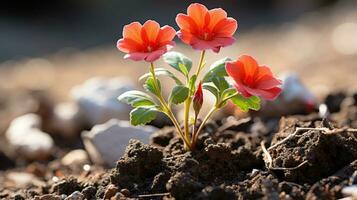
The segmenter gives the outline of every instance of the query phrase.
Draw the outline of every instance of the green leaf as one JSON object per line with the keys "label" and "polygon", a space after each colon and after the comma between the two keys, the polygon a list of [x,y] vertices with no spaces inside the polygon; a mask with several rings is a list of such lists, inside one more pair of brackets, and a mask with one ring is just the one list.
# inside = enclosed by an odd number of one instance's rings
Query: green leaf
{"label": "green leaf", "polygon": [[[188,57],[178,52],[173,51],[166,53],[163,57],[165,62],[171,66],[172,67],[184,74],[186,76],[190,71],[192,67],[192,62]],[[180,65],[181,62],[181,67]],[[186,69],[183,69],[184,68]]]}
{"label": "green leaf", "polygon": [[[156,76],[168,76],[173,79],[176,83],[176,84],[180,85],[184,85],[183,84],[173,73],[168,70],[164,68],[155,68],[155,72]],[[143,75],[139,78],[140,81],[147,78],[152,76],[151,73],[147,73]]]}
{"label": "green leaf", "polygon": [[225,89],[222,93],[222,99],[228,98],[232,95],[236,94],[237,92],[238,91],[234,88],[229,88]]}
{"label": "green leaf", "polygon": [[161,92],[161,85],[159,80],[157,80],[158,84],[158,88],[156,88],[155,83],[155,79],[154,81],[153,77],[150,76],[150,78],[149,76],[145,83],[144,88],[150,92],[156,95],[159,95]]}
{"label": "green leaf", "polygon": [[182,103],[183,102],[187,99],[189,92],[189,88],[186,87],[182,85],[177,85],[179,86],[175,86],[172,91],[169,98],[169,103],[178,104]]}
{"label": "green leaf", "polygon": [[181,72],[187,77],[189,72],[187,70],[186,66],[180,62],[178,64]]}
{"label": "green leaf", "polygon": [[193,95],[195,91],[195,84],[197,77],[197,75],[193,75],[190,79],[189,81],[190,95]]}
{"label": "green leaf", "polygon": [[202,85],[202,88],[210,92],[215,96],[217,100],[221,97],[220,96],[218,89],[213,85],[209,83],[206,83]]}
{"label": "green leaf", "polygon": [[138,107],[134,109],[130,112],[130,120],[131,124],[135,126],[140,125],[144,125],[150,122],[156,118],[157,113],[159,110],[154,106],[145,106],[141,107]]}
{"label": "green leaf", "polygon": [[237,95],[231,98],[232,102],[242,110],[242,111],[247,112],[249,111],[249,109],[255,110],[259,110],[260,108],[260,98],[256,96],[252,96],[248,98],[246,98],[239,94],[237,94]]}
{"label": "green leaf", "polygon": [[225,64],[226,62],[232,60],[226,57],[213,63],[210,67],[210,69],[206,74],[203,79],[203,82],[211,82],[213,77],[223,77],[228,76],[225,68]]}
{"label": "green leaf", "polygon": [[143,92],[135,90],[131,91],[128,91],[122,94],[118,97],[118,100],[124,103],[130,104],[131,106],[135,107],[144,106],[148,106],[155,105],[155,104],[153,100],[150,96]]}
{"label": "green leaf", "polygon": [[225,79],[224,77],[215,76],[211,78],[211,80],[213,83],[217,88],[222,95],[223,91],[229,88],[229,84],[228,83]]}

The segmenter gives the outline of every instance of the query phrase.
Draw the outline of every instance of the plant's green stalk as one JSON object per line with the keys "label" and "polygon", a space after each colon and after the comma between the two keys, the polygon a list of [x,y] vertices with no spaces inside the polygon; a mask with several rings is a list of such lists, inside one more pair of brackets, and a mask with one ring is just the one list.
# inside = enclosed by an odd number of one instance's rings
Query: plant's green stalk
{"label": "plant's green stalk", "polygon": [[[192,100],[192,98],[190,94],[189,97],[185,100],[184,105],[184,130],[185,136],[187,140],[192,141],[192,137],[190,137],[189,126],[189,118],[190,108]],[[199,62],[195,76],[198,77],[199,74],[201,70],[203,63],[203,62],[205,55],[205,51],[204,49],[201,53]],[[193,88],[189,88],[190,92],[192,89]],[[189,80],[187,82],[189,85]],[[195,82],[194,84],[191,85],[195,85]],[[193,135],[193,132],[192,133]]]}
{"label": "plant's green stalk", "polygon": [[[163,112],[170,118],[178,132],[183,140],[184,143],[187,148],[191,149],[191,145],[190,140],[187,140],[187,139],[183,133],[178,122],[167,103],[166,102],[162,95],[162,92],[160,91],[158,96],[156,96],[159,101],[164,109]],[[150,71],[153,77],[154,81],[154,86],[157,91],[158,91],[159,87],[157,80],[153,63],[150,63]]]}
{"label": "plant's green stalk", "polygon": [[201,52],[199,64],[197,69],[196,73],[197,77],[202,69],[203,62],[205,55],[205,50],[204,50]]}
{"label": "plant's green stalk", "polygon": [[235,92],[235,93],[226,97],[222,100],[221,101],[220,100],[219,107],[221,107],[221,104],[225,102],[238,94],[238,92]]}
{"label": "plant's green stalk", "polygon": [[208,120],[212,115],[218,108],[215,105],[208,113],[203,120],[198,129],[193,135],[192,140],[192,148],[196,148],[195,147],[197,140],[199,134]]}

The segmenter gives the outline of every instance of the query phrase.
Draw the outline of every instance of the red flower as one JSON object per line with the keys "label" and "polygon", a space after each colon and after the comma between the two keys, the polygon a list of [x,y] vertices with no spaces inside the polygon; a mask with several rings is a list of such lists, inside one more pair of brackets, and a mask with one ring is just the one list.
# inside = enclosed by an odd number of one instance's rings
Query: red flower
{"label": "red flower", "polygon": [[175,36],[175,31],[172,27],[168,26],[164,26],[160,28],[160,25],[156,22],[152,20],[148,20],[142,25],[138,22],[134,22],[128,25],[124,26],[123,33],[123,38],[117,41],[117,47],[121,52],[128,53],[123,57],[137,61],[144,60],[148,62],[152,62],[156,60],[169,50],[176,44],[172,41]]}
{"label": "red flower", "polygon": [[194,95],[193,100],[193,107],[196,114],[196,116],[197,116],[202,106],[203,102],[203,98],[202,83],[200,82]]}
{"label": "red flower", "polygon": [[233,44],[235,40],[233,36],[237,28],[237,22],[234,18],[227,17],[227,13],[223,9],[219,8],[208,10],[204,5],[197,3],[193,3],[188,7],[187,11],[187,15],[181,13],[176,16],[176,21],[181,30],[178,33],[178,37],[185,43],[192,46],[195,50],[204,50],[211,49],[215,52],[218,53],[221,47],[224,47]]}
{"label": "red flower", "polygon": [[266,66],[259,66],[255,59],[250,56],[244,55],[239,57],[237,61],[227,62],[226,65],[226,70],[229,76],[233,78],[236,89],[245,97],[255,96],[259,96],[265,99],[269,100],[273,100],[279,95],[282,90],[279,86],[281,85],[281,81],[274,77],[270,69]]}

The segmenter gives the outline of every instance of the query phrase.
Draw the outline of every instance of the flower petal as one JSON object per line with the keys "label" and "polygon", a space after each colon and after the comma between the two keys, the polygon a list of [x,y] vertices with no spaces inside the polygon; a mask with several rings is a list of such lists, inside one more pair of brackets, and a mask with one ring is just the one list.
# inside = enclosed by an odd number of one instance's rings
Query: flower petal
{"label": "flower petal", "polygon": [[186,30],[180,30],[182,31],[178,31],[177,34],[177,35],[182,41],[183,42],[189,45],[191,45],[191,43],[193,39],[194,36],[189,32],[184,31]]}
{"label": "flower petal", "polygon": [[135,52],[133,53],[129,53],[124,56],[124,59],[130,59],[136,61],[140,61],[145,59],[149,54],[150,53],[142,52]]}
{"label": "flower petal", "polygon": [[258,72],[258,64],[254,58],[250,56],[246,55],[243,55],[238,58],[238,61],[242,63],[244,67],[244,73],[245,71],[244,78],[244,82],[249,85],[254,84],[254,82],[256,75]]}
{"label": "flower petal", "polygon": [[158,41],[160,44],[164,44],[168,42],[171,42],[175,36],[176,35],[176,31],[170,26],[165,25],[165,26],[162,27],[159,32],[158,37]]}
{"label": "flower petal", "polygon": [[212,31],[213,32],[215,33],[217,37],[229,37],[233,36],[235,32],[237,29],[237,21],[234,19],[229,17],[229,18],[224,19],[218,22],[215,26]]}
{"label": "flower petal", "polygon": [[205,24],[205,17],[208,11],[208,9],[203,5],[198,3],[194,3],[190,5],[187,10],[188,16],[190,16],[199,28],[203,28]]}
{"label": "flower petal", "polygon": [[234,85],[238,92],[240,92],[244,97],[248,98],[254,95],[250,93],[249,93],[244,85],[240,83],[236,82]]}
{"label": "flower petal", "polygon": [[281,80],[275,78],[272,73],[269,67],[265,66],[259,66],[258,71],[255,78],[256,82],[256,88],[265,89],[269,89],[278,86],[282,84]]}
{"label": "flower petal", "polygon": [[273,77],[272,78],[262,81],[258,82],[255,87],[259,89],[270,89],[274,87],[276,87],[280,85],[281,85],[281,81]]}
{"label": "flower petal", "polygon": [[138,51],[142,51],[144,47],[140,44],[131,39],[127,38],[122,39],[118,40],[117,44],[117,48],[121,51],[125,53],[135,52]]}
{"label": "flower petal", "polygon": [[244,76],[243,65],[240,64],[240,63],[233,61],[229,61],[231,62],[227,62],[225,66],[227,74],[238,84],[242,84],[243,78]]}
{"label": "flower petal", "polygon": [[149,62],[153,62],[158,59],[165,53],[166,53],[166,50],[162,49],[160,49],[149,53],[145,59],[145,61]]}
{"label": "flower petal", "polygon": [[133,22],[129,24],[124,26],[123,31],[123,38],[126,38],[131,39],[137,42],[138,43],[142,43],[141,34],[142,25],[138,22]]}
{"label": "flower petal", "polygon": [[262,97],[263,98],[267,100],[273,100],[281,93],[282,89],[278,87],[276,87],[269,89],[264,90],[260,89],[254,89],[247,87],[246,88],[247,92],[253,95]]}
{"label": "flower petal", "polygon": [[235,42],[235,38],[231,37],[218,37],[214,39],[213,42],[215,42],[218,46],[223,47],[225,47],[231,45]]}
{"label": "flower petal", "polygon": [[208,12],[210,17],[209,18],[210,20],[209,21],[208,28],[211,30],[213,30],[216,24],[219,23],[219,22],[227,17],[227,13],[222,9],[221,8],[217,8],[215,9],[209,10]]}
{"label": "flower petal", "polygon": [[143,27],[141,31],[143,41],[146,42],[150,43],[151,42],[155,42],[159,33],[160,29],[160,25],[155,21],[151,20],[147,20],[143,25]]}
{"label": "flower petal", "polygon": [[196,24],[191,17],[183,14],[178,14],[176,17],[176,22],[182,31],[183,30],[190,32],[197,32],[198,30],[198,28]]}

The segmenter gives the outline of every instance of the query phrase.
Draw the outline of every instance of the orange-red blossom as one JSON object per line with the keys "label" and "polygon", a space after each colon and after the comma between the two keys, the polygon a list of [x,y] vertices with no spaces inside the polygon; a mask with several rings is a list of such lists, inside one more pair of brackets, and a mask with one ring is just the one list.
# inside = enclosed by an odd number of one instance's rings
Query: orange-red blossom
{"label": "orange-red blossom", "polygon": [[176,20],[177,23],[180,28],[178,32],[178,37],[185,43],[192,46],[195,50],[206,50],[210,49],[217,53],[219,52],[221,47],[224,47],[233,44],[235,40],[233,36],[237,28],[237,21],[231,17],[227,17],[227,13],[223,9],[219,8],[208,10],[204,5],[197,3],[193,3],[188,7],[187,11],[187,15],[181,13],[177,15]]}
{"label": "orange-red blossom", "polygon": [[133,22],[123,27],[123,38],[117,41],[117,49],[127,54],[123,58],[131,59],[135,61],[139,61],[144,60],[148,62],[152,62],[158,59],[165,53],[173,47],[175,46],[175,42],[171,40],[175,37],[176,31],[171,27],[166,25],[160,28],[160,26],[157,22],[152,20],[148,20],[142,25],[138,22]]}
{"label": "orange-red blossom", "polygon": [[229,62],[226,63],[226,70],[228,74],[234,81],[234,85],[236,88],[244,97],[257,96],[261,97],[267,100],[273,100],[280,94],[282,90],[279,86],[282,84],[281,80],[275,78],[268,66],[259,66],[255,59],[250,56],[244,55],[238,58],[238,60]]}

